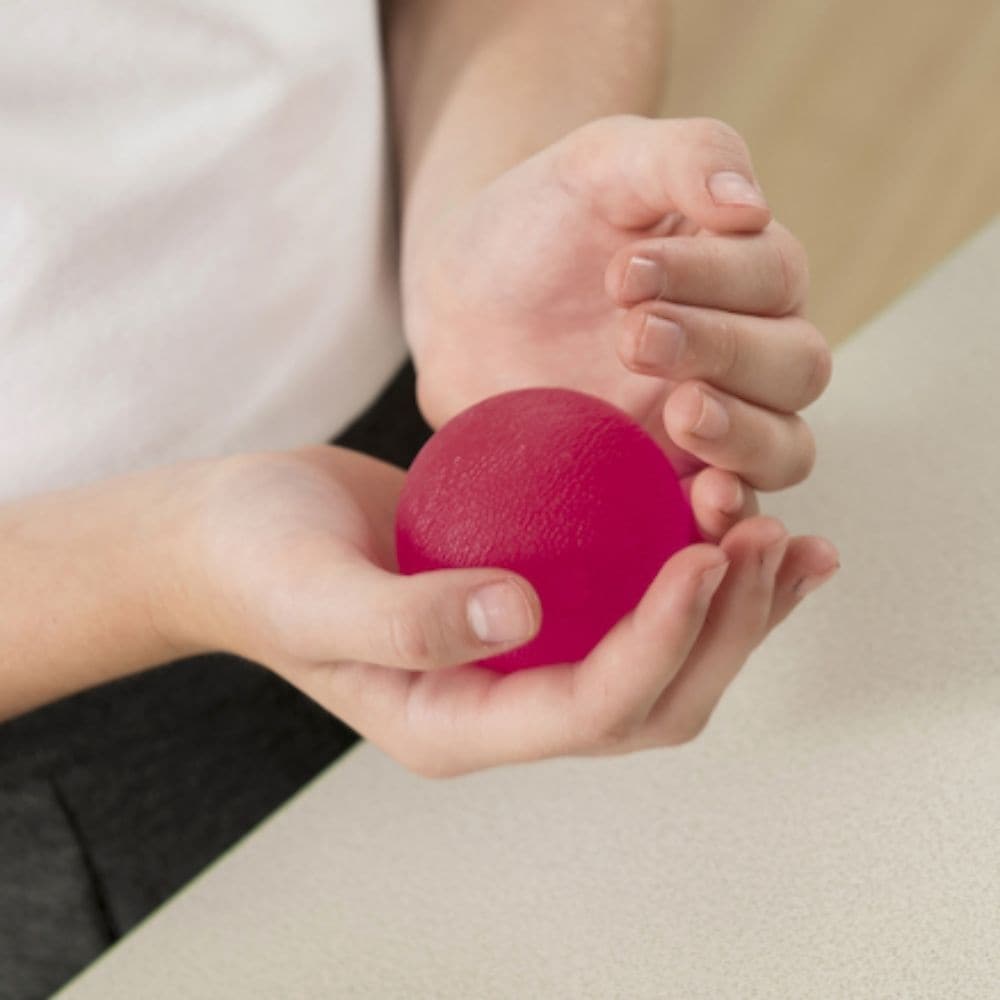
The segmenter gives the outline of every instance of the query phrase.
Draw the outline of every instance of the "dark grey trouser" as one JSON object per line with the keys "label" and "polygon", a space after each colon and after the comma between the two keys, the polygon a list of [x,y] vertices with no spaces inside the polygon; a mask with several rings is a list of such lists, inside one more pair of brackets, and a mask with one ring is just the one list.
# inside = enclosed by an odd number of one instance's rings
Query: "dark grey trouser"
{"label": "dark grey trouser", "polygon": [[[358,734],[267,670],[234,657],[215,655],[178,662],[87,691],[0,724],[0,1000],[46,998],[356,742]],[[406,467],[431,432],[415,408],[413,364],[407,362],[374,402],[335,442]]]}

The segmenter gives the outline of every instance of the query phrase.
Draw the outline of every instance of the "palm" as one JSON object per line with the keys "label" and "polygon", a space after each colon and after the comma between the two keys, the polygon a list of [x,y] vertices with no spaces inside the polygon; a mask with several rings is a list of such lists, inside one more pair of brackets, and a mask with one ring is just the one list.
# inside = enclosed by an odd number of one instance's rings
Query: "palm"
{"label": "palm", "polygon": [[207,507],[204,557],[219,592],[215,631],[222,630],[222,646],[274,667],[320,659],[329,641],[329,629],[323,615],[314,611],[327,600],[322,591],[328,567],[360,557],[392,572],[396,567],[393,534],[394,510],[405,476],[403,471],[369,456],[341,448],[317,447],[286,453],[265,454],[236,461],[214,491]]}
{"label": "palm", "polygon": [[[544,156],[538,156],[513,169],[444,221],[417,269],[409,275],[406,288],[407,321],[413,342],[418,345],[419,392],[424,413],[435,428],[464,408],[494,393],[530,385],[553,384],[588,392],[616,404],[635,418],[660,444],[682,476],[690,475],[706,465],[670,440],[662,423],[662,406],[676,382],[631,372],[616,357],[615,340],[620,311],[605,293],[604,274],[609,261],[620,248],[644,235],[696,231],[692,224],[675,214],[653,229],[638,231],[612,225],[555,180]],[[451,351],[443,343],[454,338],[475,338],[475,350]]]}

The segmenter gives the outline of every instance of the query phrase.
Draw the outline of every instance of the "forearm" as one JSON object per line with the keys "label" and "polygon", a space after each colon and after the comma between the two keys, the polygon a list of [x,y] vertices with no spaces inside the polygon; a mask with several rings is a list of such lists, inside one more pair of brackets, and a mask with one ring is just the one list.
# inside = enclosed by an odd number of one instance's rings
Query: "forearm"
{"label": "forearm", "polygon": [[202,467],[195,463],[119,477],[81,488],[33,497],[0,506],[0,720],[77,691],[194,652],[177,644],[162,628],[161,605],[180,584],[172,575],[186,510]]}
{"label": "forearm", "polygon": [[403,253],[431,221],[496,177],[588,120],[616,113],[656,114],[664,77],[668,6],[661,0],[631,0],[613,3],[596,0],[517,0],[507,3],[467,2],[463,0],[394,0],[387,8],[387,35],[393,119],[402,214]]}

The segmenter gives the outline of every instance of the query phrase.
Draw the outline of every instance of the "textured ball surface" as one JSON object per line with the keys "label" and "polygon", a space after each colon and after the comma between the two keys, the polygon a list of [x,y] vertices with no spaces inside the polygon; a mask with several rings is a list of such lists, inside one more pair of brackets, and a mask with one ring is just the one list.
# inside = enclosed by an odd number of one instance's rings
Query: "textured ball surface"
{"label": "textured ball surface", "polygon": [[396,513],[396,547],[400,573],[409,574],[441,568],[503,567],[521,574],[537,589],[542,605],[542,626],[534,639],[515,649],[477,662],[499,672],[582,660],[616,622],[633,609],[664,563],[677,550],[702,539],[674,469],[655,441],[624,411],[594,396],[564,388],[534,387],[494,395],[466,409],[444,424],[425,444],[410,467]]}

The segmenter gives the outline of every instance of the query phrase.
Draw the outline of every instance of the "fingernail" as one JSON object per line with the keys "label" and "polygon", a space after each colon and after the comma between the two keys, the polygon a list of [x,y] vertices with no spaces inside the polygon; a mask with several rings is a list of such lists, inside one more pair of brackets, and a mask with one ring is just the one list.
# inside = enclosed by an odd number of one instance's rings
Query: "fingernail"
{"label": "fingernail", "polygon": [[674,321],[655,315],[647,315],[644,321],[636,352],[635,360],[643,365],[656,368],[671,367],[677,364],[683,355],[686,347],[686,337],[681,327]]}
{"label": "fingernail", "polygon": [[744,503],[744,491],[740,482],[736,481],[733,485],[731,499],[719,508],[724,513],[730,513],[734,514],[738,513],[742,510]]}
{"label": "fingernail", "polygon": [[733,171],[723,171],[713,174],[708,180],[708,189],[715,203],[719,205],[742,205],[755,207],[766,208],[767,203],[762,193],[752,182],[742,175]]}
{"label": "fingernail", "polygon": [[703,438],[711,439],[720,438],[728,432],[730,425],[730,419],[726,409],[716,398],[698,388],[701,408],[699,415],[689,428],[689,432]]}
{"label": "fingernail", "polygon": [[840,567],[839,561],[835,566],[823,573],[807,576],[799,580],[795,586],[793,591],[796,597],[801,598],[814,591],[824,584],[836,574]]}
{"label": "fingernail", "polygon": [[519,586],[510,582],[500,582],[487,585],[473,592],[469,597],[467,607],[468,620],[474,632],[482,641],[495,643],[526,639],[533,633],[533,616],[528,601]]}
{"label": "fingernail", "polygon": [[778,540],[768,546],[763,550],[761,558],[761,576],[767,580],[774,576],[784,556],[789,539],[786,533]]}
{"label": "fingernail", "polygon": [[720,585],[725,576],[731,561],[727,559],[726,561],[719,565],[713,567],[702,574],[701,581],[698,591],[698,600],[702,602],[706,602],[710,600]]}
{"label": "fingernail", "polygon": [[636,256],[631,259],[626,270],[622,286],[622,297],[629,301],[634,302],[662,297],[665,293],[665,275],[660,265],[655,261],[646,257]]}

